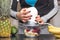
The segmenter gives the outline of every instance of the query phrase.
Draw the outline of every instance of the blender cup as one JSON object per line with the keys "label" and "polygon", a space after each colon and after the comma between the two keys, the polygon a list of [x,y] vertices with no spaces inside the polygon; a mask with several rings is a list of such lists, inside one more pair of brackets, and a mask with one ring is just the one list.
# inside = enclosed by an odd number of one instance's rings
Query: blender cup
{"label": "blender cup", "polygon": [[24,25],[25,29],[24,27],[24,32],[25,36],[30,37],[38,37],[40,33],[40,27],[38,23],[35,23],[35,25],[31,25],[27,24]]}
{"label": "blender cup", "polygon": [[32,16],[30,20],[28,20],[28,22],[24,24],[25,30],[24,28],[24,32],[25,36],[30,37],[35,37],[39,36],[40,30],[39,24],[35,21],[36,17],[37,17],[38,13],[37,9],[34,7],[30,7],[26,10],[29,11],[30,11],[30,13]]}

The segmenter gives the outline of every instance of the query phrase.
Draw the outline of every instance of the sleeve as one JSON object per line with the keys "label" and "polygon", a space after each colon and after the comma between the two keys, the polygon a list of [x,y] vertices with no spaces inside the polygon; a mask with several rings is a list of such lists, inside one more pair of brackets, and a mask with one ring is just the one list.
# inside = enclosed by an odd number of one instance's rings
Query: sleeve
{"label": "sleeve", "polygon": [[45,23],[46,21],[47,23],[47,20],[54,16],[57,12],[58,10],[58,5],[57,0],[54,0],[54,7],[48,14],[41,17]]}
{"label": "sleeve", "polygon": [[15,19],[19,19],[16,17],[16,14],[19,12],[13,11],[11,8],[11,11],[10,16]]}
{"label": "sleeve", "polygon": [[[11,8],[10,11],[11,12],[10,15],[12,18],[17,19],[16,14],[19,12],[16,12],[16,11],[12,10],[12,4],[13,6],[16,5],[16,2],[14,0],[11,0],[11,7],[10,7]],[[15,4],[13,5],[13,1],[14,1]],[[16,7],[15,8],[16,8]]]}

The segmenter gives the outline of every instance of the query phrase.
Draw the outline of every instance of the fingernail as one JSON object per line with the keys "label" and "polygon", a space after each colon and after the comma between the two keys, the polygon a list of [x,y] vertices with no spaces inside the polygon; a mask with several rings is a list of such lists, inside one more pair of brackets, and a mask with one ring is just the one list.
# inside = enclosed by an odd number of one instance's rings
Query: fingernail
{"label": "fingernail", "polygon": [[36,18],[37,18],[37,17],[36,16]]}
{"label": "fingernail", "polygon": [[36,21],[36,20],[35,19],[35,21]]}
{"label": "fingernail", "polygon": [[29,19],[31,19],[30,17]]}
{"label": "fingernail", "polygon": [[38,22],[41,23],[41,21]]}
{"label": "fingernail", "polygon": [[32,15],[31,16],[32,18]]}
{"label": "fingernail", "polygon": [[31,12],[30,10],[29,12]]}

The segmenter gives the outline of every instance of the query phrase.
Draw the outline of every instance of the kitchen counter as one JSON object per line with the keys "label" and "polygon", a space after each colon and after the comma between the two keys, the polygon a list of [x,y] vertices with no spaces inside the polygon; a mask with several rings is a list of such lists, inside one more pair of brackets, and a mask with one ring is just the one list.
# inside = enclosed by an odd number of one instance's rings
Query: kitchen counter
{"label": "kitchen counter", "polygon": [[54,38],[56,37],[52,36],[54,35],[48,34],[44,34],[46,35],[42,34],[38,37],[34,38],[25,37],[25,36],[21,34],[14,37],[8,38],[0,38],[0,40],[59,40]]}

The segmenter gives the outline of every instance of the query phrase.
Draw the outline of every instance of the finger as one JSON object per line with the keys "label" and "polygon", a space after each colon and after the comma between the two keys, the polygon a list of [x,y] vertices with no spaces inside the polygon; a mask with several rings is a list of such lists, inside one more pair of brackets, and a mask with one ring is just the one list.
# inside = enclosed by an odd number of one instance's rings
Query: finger
{"label": "finger", "polygon": [[21,8],[21,13],[24,14],[26,14],[30,12],[31,11],[27,11],[26,12],[27,8],[23,8],[22,10]]}
{"label": "finger", "polygon": [[41,18],[36,18],[37,21],[41,20]]}
{"label": "finger", "polygon": [[24,23],[28,21],[24,20],[22,20],[23,23],[24,21]]}
{"label": "finger", "polygon": [[23,14],[26,10],[26,8],[22,8],[24,9],[21,9],[20,13]]}
{"label": "finger", "polygon": [[31,14],[27,14],[27,15],[24,16],[26,17],[32,17],[32,15]]}
{"label": "finger", "polygon": [[39,21],[39,24],[44,24],[44,22],[43,21]]}
{"label": "finger", "polygon": [[23,8],[22,11],[26,11],[27,8]]}
{"label": "finger", "polygon": [[35,18],[40,18],[40,15],[39,15]]}
{"label": "finger", "polygon": [[23,8],[25,9],[22,9],[24,15],[25,13],[25,15],[31,12],[26,10],[28,9],[27,8]]}
{"label": "finger", "polygon": [[30,11],[26,11],[22,13],[25,15],[27,14],[30,13]]}
{"label": "finger", "polygon": [[26,14],[28,15],[22,15],[23,18],[29,18],[33,16],[30,14]]}
{"label": "finger", "polygon": [[41,20],[37,21],[38,20],[34,20],[40,24],[44,24],[45,23]]}
{"label": "finger", "polygon": [[44,21],[39,17],[37,17],[35,21],[36,21],[40,23]]}
{"label": "finger", "polygon": [[36,18],[37,23],[38,22],[43,20],[39,18]]}
{"label": "finger", "polygon": [[21,20],[28,20],[32,18],[30,18],[24,18]]}
{"label": "finger", "polygon": [[21,21],[26,22],[30,19],[32,18],[25,18]]}
{"label": "finger", "polygon": [[41,19],[37,21],[38,23],[43,24],[45,22]]}

